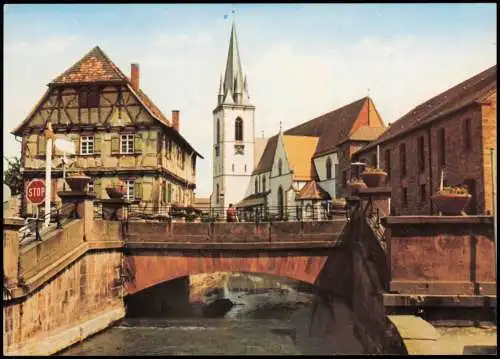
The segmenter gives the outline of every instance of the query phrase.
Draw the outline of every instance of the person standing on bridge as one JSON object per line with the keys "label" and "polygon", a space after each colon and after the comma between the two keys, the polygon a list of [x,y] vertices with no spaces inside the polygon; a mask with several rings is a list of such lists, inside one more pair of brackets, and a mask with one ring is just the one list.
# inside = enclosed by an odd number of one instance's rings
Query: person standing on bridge
{"label": "person standing on bridge", "polygon": [[227,222],[238,222],[239,220],[237,215],[236,208],[231,204],[229,204],[229,207],[226,212],[226,216]]}

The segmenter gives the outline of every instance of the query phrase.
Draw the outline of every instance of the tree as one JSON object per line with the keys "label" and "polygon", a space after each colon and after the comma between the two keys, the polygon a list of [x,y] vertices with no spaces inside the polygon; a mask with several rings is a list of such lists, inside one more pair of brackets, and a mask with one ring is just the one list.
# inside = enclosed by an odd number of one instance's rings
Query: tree
{"label": "tree", "polygon": [[15,156],[13,161],[7,160],[9,164],[8,169],[4,173],[4,183],[9,187],[12,196],[22,193],[23,189],[23,179],[21,173],[21,159]]}

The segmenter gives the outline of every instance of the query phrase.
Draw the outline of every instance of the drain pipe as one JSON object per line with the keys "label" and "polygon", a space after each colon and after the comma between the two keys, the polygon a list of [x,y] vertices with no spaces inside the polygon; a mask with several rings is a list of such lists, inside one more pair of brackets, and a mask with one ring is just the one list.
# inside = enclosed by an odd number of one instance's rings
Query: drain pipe
{"label": "drain pipe", "polygon": [[492,189],[493,210],[494,222],[493,220],[494,232],[495,255],[495,271],[496,273],[497,259],[497,218],[496,201],[497,197],[496,188],[496,181],[497,177],[496,170],[496,149],[492,148],[490,149],[491,157],[492,182]]}

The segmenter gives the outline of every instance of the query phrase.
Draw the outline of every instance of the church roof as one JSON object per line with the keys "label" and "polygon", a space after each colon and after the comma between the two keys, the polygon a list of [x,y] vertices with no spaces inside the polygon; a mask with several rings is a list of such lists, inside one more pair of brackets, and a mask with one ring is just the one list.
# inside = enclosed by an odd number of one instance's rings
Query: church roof
{"label": "church roof", "polygon": [[293,170],[293,180],[306,181],[312,178],[312,156],[317,146],[319,139],[318,137],[302,136],[291,136],[285,135],[283,137],[284,145],[290,168]]}
{"label": "church roof", "polygon": [[331,198],[329,194],[319,186],[315,180],[311,180],[303,187],[297,195],[296,199],[301,200],[326,200]]}
{"label": "church roof", "polygon": [[337,145],[349,139],[355,122],[364,106],[371,100],[367,97],[365,97],[356,101],[313,119],[284,132],[285,135],[314,136],[319,137],[319,141],[314,153],[313,157],[333,151]]}
{"label": "church roof", "polygon": [[411,131],[420,126],[434,121],[450,113],[458,110],[474,102],[481,101],[484,96],[496,90],[497,78],[497,64],[486,70],[443,92],[421,104],[414,108],[395,122],[381,135],[374,141],[370,143],[358,152],[362,152],[384,142]]}
{"label": "church roof", "polygon": [[257,166],[254,170],[252,174],[258,174],[269,171],[271,170],[277,145],[278,135],[270,137],[267,143],[259,162]]}

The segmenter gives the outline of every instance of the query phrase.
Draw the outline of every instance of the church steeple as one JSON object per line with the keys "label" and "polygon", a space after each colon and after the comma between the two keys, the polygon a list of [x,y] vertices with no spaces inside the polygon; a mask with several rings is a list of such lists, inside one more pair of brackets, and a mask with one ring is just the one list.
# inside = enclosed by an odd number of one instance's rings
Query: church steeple
{"label": "church steeple", "polygon": [[232,94],[234,103],[241,103],[243,92],[244,81],[238,46],[235,24],[233,20],[231,32],[230,40],[223,86],[224,98],[227,98],[226,94],[230,91]]}

